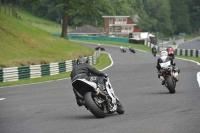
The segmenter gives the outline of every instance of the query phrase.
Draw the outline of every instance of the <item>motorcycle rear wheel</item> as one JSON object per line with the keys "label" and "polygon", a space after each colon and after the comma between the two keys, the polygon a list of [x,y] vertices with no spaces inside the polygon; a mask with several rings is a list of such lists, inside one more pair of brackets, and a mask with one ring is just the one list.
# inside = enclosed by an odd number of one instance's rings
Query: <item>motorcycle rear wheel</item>
{"label": "motorcycle rear wheel", "polygon": [[166,79],[166,83],[165,84],[168,89],[170,93],[175,93],[176,92],[175,89],[176,83],[173,82],[173,80],[172,76],[167,76]]}
{"label": "motorcycle rear wheel", "polygon": [[102,110],[104,105],[102,105],[101,109],[94,100],[92,93],[93,92],[87,92],[84,96],[85,103],[87,107],[94,116],[98,118],[104,118],[106,115],[106,113]]}

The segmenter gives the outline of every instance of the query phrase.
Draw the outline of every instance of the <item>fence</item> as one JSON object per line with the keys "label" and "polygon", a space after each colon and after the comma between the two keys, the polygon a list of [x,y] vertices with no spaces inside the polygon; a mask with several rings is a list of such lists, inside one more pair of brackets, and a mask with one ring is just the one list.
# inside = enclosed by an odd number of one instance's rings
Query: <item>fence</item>
{"label": "fence", "polygon": [[[76,60],[70,60],[62,62],[54,63],[39,65],[35,65],[18,67],[6,68],[0,69],[0,82],[17,81],[22,79],[35,78],[52,75],[56,75],[61,73],[68,72],[72,71],[73,67],[76,66]],[[87,58],[90,65],[92,65],[96,63],[96,58],[100,56],[101,52],[100,51],[96,51],[93,56],[85,57]]]}
{"label": "fence", "polygon": [[[68,39],[72,39],[85,40],[97,40],[110,41],[123,42],[127,42],[128,43],[129,42],[129,38],[120,38],[114,37],[100,36],[81,36],[68,34],[67,37],[68,35]],[[52,34],[55,36],[60,37],[60,34]]]}

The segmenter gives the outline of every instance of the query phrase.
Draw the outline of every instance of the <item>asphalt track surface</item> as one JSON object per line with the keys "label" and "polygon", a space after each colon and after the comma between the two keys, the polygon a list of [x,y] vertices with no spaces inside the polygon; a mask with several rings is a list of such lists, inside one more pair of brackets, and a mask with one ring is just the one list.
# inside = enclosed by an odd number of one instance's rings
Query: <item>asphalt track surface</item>
{"label": "asphalt track surface", "polygon": [[[119,98],[124,106],[126,112],[122,115],[116,114],[108,115],[106,118],[100,119],[95,118],[85,107],[77,107],[71,84],[70,79],[66,79],[62,80],[36,84],[11,87],[0,88],[0,98],[5,98],[4,100],[0,100],[0,133],[200,133],[200,89],[197,80],[197,73],[199,70],[199,65],[189,61],[184,61],[179,59],[175,59],[176,64],[180,68],[181,72],[179,76],[180,79],[177,85],[175,94],[169,94],[168,90],[163,86],[157,76],[156,61],[158,57],[154,57],[151,53],[136,51],[136,55],[127,51],[127,53],[121,53],[118,47],[105,46],[106,52],[110,53],[114,63],[111,67],[103,71],[109,75],[111,82],[116,94]],[[98,45],[84,44],[93,48]]]}
{"label": "asphalt track surface", "polygon": [[195,49],[200,50],[200,41],[197,39],[200,39],[200,38],[196,39],[195,39],[191,41],[183,43],[178,45],[178,48],[183,49]]}

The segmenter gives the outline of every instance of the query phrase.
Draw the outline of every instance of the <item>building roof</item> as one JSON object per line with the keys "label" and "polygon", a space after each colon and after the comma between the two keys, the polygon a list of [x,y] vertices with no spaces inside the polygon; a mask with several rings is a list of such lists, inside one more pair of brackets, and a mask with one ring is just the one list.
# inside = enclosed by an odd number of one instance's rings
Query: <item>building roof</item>
{"label": "building roof", "polygon": [[108,18],[127,18],[131,16],[103,16],[101,17]]}
{"label": "building roof", "polygon": [[85,25],[83,26],[78,28],[73,30],[74,31],[72,31],[67,34],[103,34],[104,30],[103,28],[90,26],[91,25]]}

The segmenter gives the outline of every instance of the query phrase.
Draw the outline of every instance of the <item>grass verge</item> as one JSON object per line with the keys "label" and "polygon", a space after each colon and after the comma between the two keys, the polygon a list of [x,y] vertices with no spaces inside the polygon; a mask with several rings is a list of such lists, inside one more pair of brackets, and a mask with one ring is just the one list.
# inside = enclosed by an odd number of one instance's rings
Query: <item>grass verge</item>
{"label": "grass verge", "polygon": [[[0,87],[10,86],[19,85],[34,83],[49,81],[62,79],[67,78],[71,77],[70,76],[70,73],[72,72],[68,72],[64,73],[52,76],[47,76],[38,78],[30,79],[26,79],[18,81],[8,82],[6,82],[0,83]],[[100,70],[110,65],[111,63],[111,61],[108,55],[109,54],[103,53],[97,58],[97,61],[95,65],[93,66],[98,70]]]}

